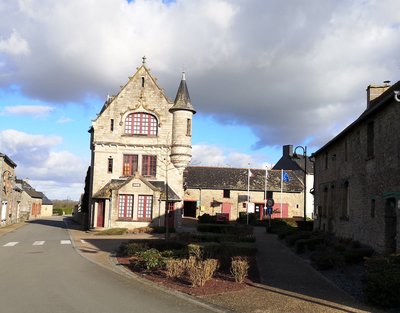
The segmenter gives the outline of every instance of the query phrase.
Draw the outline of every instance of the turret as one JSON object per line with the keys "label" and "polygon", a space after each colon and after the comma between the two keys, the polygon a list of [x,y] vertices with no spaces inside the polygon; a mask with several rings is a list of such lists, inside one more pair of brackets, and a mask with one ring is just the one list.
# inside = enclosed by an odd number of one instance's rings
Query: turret
{"label": "turret", "polygon": [[172,138],[171,161],[176,168],[180,171],[182,171],[186,168],[190,161],[192,156],[192,117],[196,112],[192,105],[186,83],[185,74],[183,71],[182,77],[173,106],[169,110],[173,115]]}

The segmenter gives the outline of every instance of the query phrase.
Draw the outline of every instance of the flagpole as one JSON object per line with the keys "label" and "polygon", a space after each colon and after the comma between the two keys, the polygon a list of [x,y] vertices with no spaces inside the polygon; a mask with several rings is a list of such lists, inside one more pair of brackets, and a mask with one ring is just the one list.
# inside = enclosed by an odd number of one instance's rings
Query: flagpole
{"label": "flagpole", "polygon": [[246,214],[247,222],[247,226],[249,223],[249,217],[248,213],[250,200],[250,162],[248,165],[248,181],[247,198]]}
{"label": "flagpole", "polygon": [[282,201],[283,187],[283,169],[281,169],[281,185],[280,200],[280,215],[281,219],[283,217],[282,208],[282,203],[283,199]]}
{"label": "flagpole", "polygon": [[267,186],[268,172],[268,168],[266,165],[265,174],[265,178],[264,195],[264,208],[263,217],[266,211],[267,195]]}

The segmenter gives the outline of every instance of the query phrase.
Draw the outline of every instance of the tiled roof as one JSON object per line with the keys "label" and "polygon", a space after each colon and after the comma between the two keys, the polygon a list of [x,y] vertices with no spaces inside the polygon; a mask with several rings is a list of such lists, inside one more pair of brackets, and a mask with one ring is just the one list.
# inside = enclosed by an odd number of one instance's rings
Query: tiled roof
{"label": "tiled roof", "polygon": [[190,111],[194,113],[195,113],[195,111],[192,105],[188,90],[186,83],[185,74],[183,73],[179,88],[178,89],[174,104],[170,109],[170,113],[179,110],[183,110]]}
{"label": "tiled roof", "polygon": [[43,197],[43,193],[36,191],[30,184],[23,180],[16,179],[16,183],[21,184],[22,190],[26,192],[31,198],[35,198],[42,199]]}
{"label": "tiled roof", "polygon": [[[248,169],[244,168],[212,167],[202,167],[194,166],[192,167],[187,167],[184,173],[184,181],[187,188],[190,189],[200,188],[205,189],[214,189],[247,190],[248,186]],[[252,176],[250,180],[250,190],[255,191],[264,191],[265,187],[265,169],[251,169]],[[295,171],[287,170],[289,177],[289,182],[283,183],[283,189],[287,192],[300,192],[304,189],[301,180],[297,175]],[[281,170],[269,170],[268,173],[267,187],[268,191],[280,191],[281,185]]]}

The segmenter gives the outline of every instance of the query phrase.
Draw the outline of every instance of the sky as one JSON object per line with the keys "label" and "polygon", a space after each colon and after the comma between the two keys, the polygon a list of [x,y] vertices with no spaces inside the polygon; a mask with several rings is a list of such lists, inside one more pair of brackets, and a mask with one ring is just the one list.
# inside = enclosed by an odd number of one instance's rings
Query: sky
{"label": "sky", "polygon": [[185,71],[191,100],[197,112],[193,121],[193,165],[243,167],[262,168],[269,167],[278,161],[286,144],[307,146],[309,152],[315,151],[359,116],[366,107],[366,87],[371,84],[378,85],[389,79],[393,84],[399,80],[400,64],[400,3],[396,0],[180,0],[173,1],[151,0],[71,0],[65,1],[43,0],[0,0],[0,151],[17,163],[16,173],[19,178],[27,178],[33,187],[43,192],[51,199],[78,199],[83,190],[86,171],[90,161],[89,137],[88,130],[108,95],[116,94],[141,64],[143,55],[147,58],[146,64],[170,98],[174,98],[181,78],[181,71]]}

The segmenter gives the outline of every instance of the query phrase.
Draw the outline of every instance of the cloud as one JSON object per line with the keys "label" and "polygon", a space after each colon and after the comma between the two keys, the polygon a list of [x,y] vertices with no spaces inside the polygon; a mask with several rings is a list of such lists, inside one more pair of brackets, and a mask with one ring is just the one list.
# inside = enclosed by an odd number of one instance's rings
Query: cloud
{"label": "cloud", "polygon": [[74,120],[70,118],[66,117],[63,117],[57,120],[58,125],[59,124],[63,124],[73,122]]}
{"label": "cloud", "polygon": [[[140,64],[140,57],[146,54],[151,71],[172,98],[175,94],[180,72],[183,68],[187,71],[188,85],[193,103],[198,111],[213,116],[222,124],[236,123],[250,126],[258,139],[254,144],[254,149],[290,142],[301,143],[312,137],[310,144],[317,146],[324,143],[358,116],[366,107],[365,88],[371,83],[379,83],[385,80],[397,81],[400,65],[399,54],[400,18],[397,1],[350,1],[338,0],[318,1],[300,0],[296,2],[255,0],[178,0],[167,4],[160,0],[143,1],[73,0],[68,1],[32,0],[28,1],[10,1],[0,6],[3,51],[9,54],[1,60],[3,73],[0,77],[0,87],[18,82],[26,95],[46,101],[61,102],[80,101],[89,95],[104,97],[109,92],[115,93]],[[69,22],[74,15],[74,23]]]}
{"label": "cloud", "polygon": [[14,106],[5,106],[1,114],[4,115],[11,115],[28,116],[32,116],[37,118],[46,116],[53,111],[54,111],[54,108],[49,106],[39,105],[18,105]]}
{"label": "cloud", "polygon": [[8,54],[17,56],[18,55],[25,55],[29,54],[30,51],[28,43],[24,38],[22,38],[20,34],[14,29],[8,38],[4,39],[1,35],[0,38],[0,53],[2,52]]}
{"label": "cloud", "polygon": [[214,145],[199,144],[201,145],[193,145],[192,157],[191,166],[210,166],[227,167],[231,167],[246,168],[250,166],[252,168],[265,168],[266,166],[271,167],[271,164],[267,164],[263,155],[251,155],[235,151],[224,149],[221,147]]}
{"label": "cloud", "polygon": [[[8,155],[17,165],[16,172],[18,177],[23,178],[27,178],[39,184],[33,186],[53,199],[62,196],[62,192],[67,191],[64,195],[74,196],[76,200],[83,190],[83,185],[89,161],[78,157],[71,153],[66,151],[55,151],[56,147],[62,142],[62,138],[57,136],[35,135],[9,129],[0,132],[0,151]],[[58,186],[59,190],[55,187],[50,189],[50,186]],[[48,189],[41,186],[49,186]],[[77,186],[82,188],[77,190]]]}

